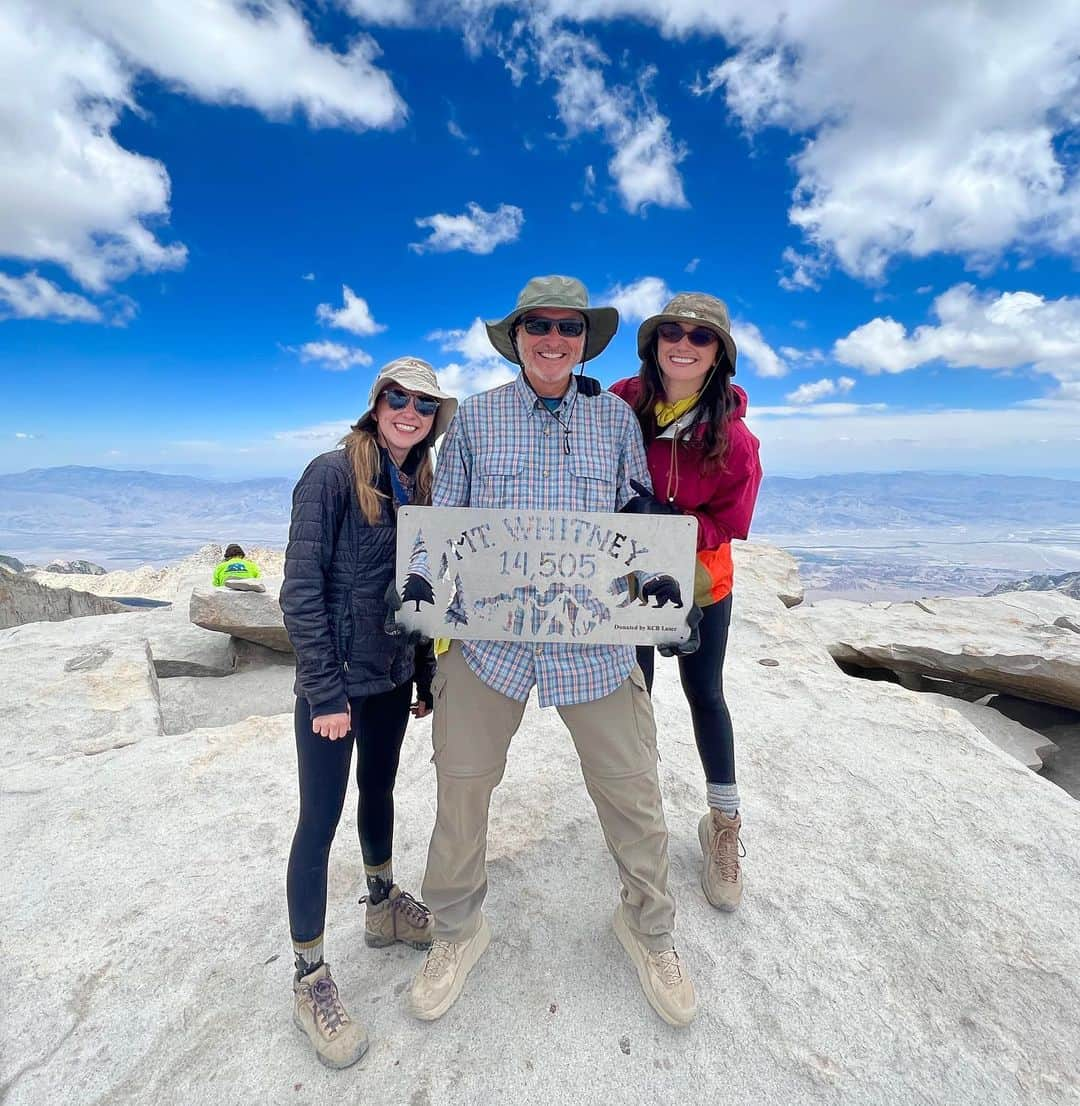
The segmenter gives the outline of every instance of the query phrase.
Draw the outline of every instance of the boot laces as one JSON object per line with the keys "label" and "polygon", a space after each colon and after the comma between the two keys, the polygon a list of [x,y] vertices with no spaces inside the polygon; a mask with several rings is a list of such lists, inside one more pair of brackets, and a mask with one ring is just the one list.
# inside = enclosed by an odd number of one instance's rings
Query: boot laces
{"label": "boot laces", "polygon": [[452,949],[452,944],[446,940],[435,938],[432,943],[427,955],[423,970],[424,976],[430,979],[438,978],[448,969],[453,958]]}
{"label": "boot laces", "polygon": [[392,900],[391,910],[404,914],[407,921],[417,928],[424,928],[428,925],[431,914],[427,906],[407,892],[402,891],[397,897]]}
{"label": "boot laces", "polygon": [[716,831],[713,846],[713,856],[716,863],[719,868],[722,879],[728,882],[736,882],[739,875],[739,859],[746,855],[738,830],[730,827]]}
{"label": "boot laces", "polygon": [[330,977],[323,977],[315,982],[310,989],[315,1014],[317,1019],[331,1038],[350,1020],[340,1001],[336,985]]}
{"label": "boot laces", "polygon": [[650,958],[655,966],[661,979],[666,986],[671,987],[678,986],[682,981],[681,965],[676,950],[672,948],[659,953],[653,953]]}

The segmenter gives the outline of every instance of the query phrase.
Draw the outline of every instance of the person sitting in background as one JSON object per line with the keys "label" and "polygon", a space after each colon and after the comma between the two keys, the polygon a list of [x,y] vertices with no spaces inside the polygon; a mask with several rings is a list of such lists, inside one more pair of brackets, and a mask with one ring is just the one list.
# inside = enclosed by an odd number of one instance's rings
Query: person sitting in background
{"label": "person sitting in background", "polygon": [[[231,587],[235,582],[255,580],[261,576],[261,572],[256,562],[246,559],[244,549],[237,544],[229,544],[224,552],[225,559],[216,566],[213,574],[212,583],[214,587]],[[262,585],[245,584],[236,590],[264,590]]]}

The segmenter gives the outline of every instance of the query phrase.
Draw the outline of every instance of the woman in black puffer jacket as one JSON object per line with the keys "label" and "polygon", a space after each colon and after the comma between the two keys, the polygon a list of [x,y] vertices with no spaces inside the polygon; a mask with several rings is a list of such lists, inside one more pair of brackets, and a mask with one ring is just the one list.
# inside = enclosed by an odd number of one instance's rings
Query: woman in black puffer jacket
{"label": "woman in black puffer jacket", "polygon": [[[358,826],[367,882],[365,941],[380,947],[399,941],[424,949],[430,942],[430,915],[426,908],[394,883],[392,868],[393,791],[401,746],[409,715],[424,717],[432,708],[430,685],[434,662],[430,644],[418,647],[385,631],[385,593],[394,580],[397,508],[407,504],[430,504],[432,476],[431,445],[451,421],[458,402],[440,390],[432,366],[416,358],[399,358],[381,369],[372,387],[368,408],[342,442],[344,447],[313,459],[296,486],[280,603],[297,659],[295,725],[301,808],[288,863],[287,896],[295,958],[294,1021],[309,1037],[321,1062],[334,1067],[349,1066],[367,1051],[366,1032],[346,1014],[322,956],[329,850],[344,804],[353,745],[357,748]],[[418,698],[410,704],[414,679]]]}

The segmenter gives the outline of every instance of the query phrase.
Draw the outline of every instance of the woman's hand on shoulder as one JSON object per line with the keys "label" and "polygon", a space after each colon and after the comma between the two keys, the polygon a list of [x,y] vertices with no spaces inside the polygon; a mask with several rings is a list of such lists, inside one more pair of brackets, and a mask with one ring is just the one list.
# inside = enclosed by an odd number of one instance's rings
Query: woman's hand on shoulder
{"label": "woman's hand on shoulder", "polygon": [[346,712],[315,716],[312,720],[312,728],[313,732],[332,741],[345,737],[351,729],[351,708],[347,706]]}

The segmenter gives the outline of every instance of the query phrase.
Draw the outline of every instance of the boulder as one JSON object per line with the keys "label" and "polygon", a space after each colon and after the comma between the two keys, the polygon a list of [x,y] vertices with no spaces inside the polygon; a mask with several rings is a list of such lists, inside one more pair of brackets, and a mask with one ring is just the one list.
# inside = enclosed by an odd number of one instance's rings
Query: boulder
{"label": "boulder", "polygon": [[1075,612],[1076,601],[1058,593],[1027,592],[996,597],[925,599],[913,602],[868,605],[840,600],[822,601],[794,613],[796,618],[804,620],[838,662],[868,667],[884,667],[896,672],[953,680],[1080,710],[1080,654],[1073,632],[1054,623],[1055,619]]}
{"label": "boulder", "polygon": [[267,593],[241,592],[200,585],[192,590],[189,612],[191,622],[206,629],[227,634],[286,653],[293,652],[286,632],[278,599],[281,579],[263,581],[267,589]]}
{"label": "boulder", "polygon": [[45,588],[24,573],[0,572],[0,629],[41,621],[59,621],[87,616],[122,612],[125,608],[112,600],[69,588]]}
{"label": "boulder", "polygon": [[15,573],[19,573],[25,570],[26,566],[18,559],[12,556],[0,554],[0,568],[6,569]]}
{"label": "boulder", "polygon": [[920,693],[928,700],[945,709],[953,709],[999,748],[1033,771],[1039,771],[1053,759],[1059,747],[1046,736],[1006,717],[992,707],[945,695]]}
{"label": "boulder", "polygon": [[126,637],[122,632],[112,637],[95,632],[101,619],[85,619],[66,624],[61,635],[50,623],[37,623],[0,632],[0,671],[3,675],[0,699],[0,762],[5,770],[29,763],[79,761],[161,734],[162,730],[156,678],[145,639]]}
{"label": "boulder", "polygon": [[[148,1101],[203,1106],[212,1102],[317,1103],[368,1094],[413,1105],[543,1101],[555,1094],[581,1104],[680,1102],[762,1103],[1040,1106],[1080,1097],[1080,1066],[1071,1030],[1080,1017],[1080,853],[1080,803],[1008,757],[956,713],[892,684],[850,680],[841,673],[806,621],[785,609],[774,588],[746,574],[736,591],[725,684],[734,718],[744,821],[746,898],[736,915],[719,915],[701,895],[696,824],[704,809],[702,776],[676,662],[657,659],[655,692],[679,952],[697,987],[700,1015],[685,1031],[668,1028],[651,1012],[609,925],[619,889],[571,743],[555,711],[529,704],[491,808],[487,913],[495,937],[452,1010],[434,1026],[409,1018],[402,1001],[423,954],[365,948],[358,896],[364,884],[351,800],[331,854],[326,950],[346,1006],[370,1028],[372,1048],[360,1068],[340,1073],[321,1068],[292,1024],[291,954],[282,877],[296,816],[294,737],[288,714],[142,740],[95,757],[49,761],[24,755],[25,732],[7,731],[0,836],[10,843],[1,891],[6,947],[19,950],[19,967],[6,981],[6,1011],[36,1010],[46,995],[51,1016],[0,1018],[0,1079],[6,1106]],[[428,720],[408,727],[398,779],[395,872],[404,887],[419,891],[436,801]],[[65,627],[41,626],[61,652]],[[0,680],[0,717],[11,707],[9,691]],[[206,681],[209,695],[234,677]]]}
{"label": "boulder", "polygon": [[745,580],[752,580],[774,591],[786,607],[796,607],[804,601],[804,591],[796,559],[785,551],[768,545],[735,541],[732,545],[735,574],[735,587],[739,588]]}
{"label": "boulder", "polygon": [[214,681],[210,688],[205,677],[188,676],[159,680],[159,698],[164,732],[170,734],[184,733],[198,728],[227,726],[251,717],[291,713],[295,700],[293,693],[294,672],[291,667],[273,665],[269,667],[236,672]]}
{"label": "boulder", "polygon": [[61,560],[57,559],[50,562],[42,567],[40,571],[52,573],[69,575],[73,574],[84,575],[106,575],[106,569],[101,566],[86,560]]}

